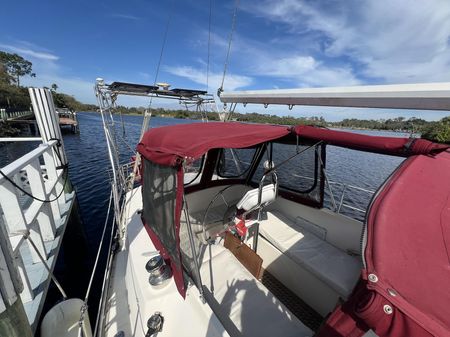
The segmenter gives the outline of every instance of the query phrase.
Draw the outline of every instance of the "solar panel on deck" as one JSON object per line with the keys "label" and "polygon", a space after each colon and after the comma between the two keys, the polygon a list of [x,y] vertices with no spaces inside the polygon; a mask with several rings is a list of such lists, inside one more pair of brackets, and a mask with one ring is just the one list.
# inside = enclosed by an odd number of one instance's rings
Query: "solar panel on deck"
{"label": "solar panel on deck", "polygon": [[109,89],[113,91],[127,92],[134,93],[141,93],[148,94],[158,90],[158,87],[156,86],[137,84],[128,83],[122,82],[113,82],[113,83],[109,85]]}

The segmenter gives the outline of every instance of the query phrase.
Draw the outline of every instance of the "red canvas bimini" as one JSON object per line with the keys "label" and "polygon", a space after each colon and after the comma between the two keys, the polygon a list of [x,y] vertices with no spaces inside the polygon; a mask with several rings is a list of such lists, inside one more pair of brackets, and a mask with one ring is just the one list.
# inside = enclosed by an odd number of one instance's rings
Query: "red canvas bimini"
{"label": "red canvas bimini", "polygon": [[145,134],[142,140],[138,145],[137,150],[147,159],[159,164],[169,166],[176,166],[186,159],[190,161],[197,159],[212,149],[217,148],[243,148],[248,147],[280,138],[291,133],[287,127],[280,126],[233,123],[207,122],[209,123],[201,123],[183,124],[152,129]]}
{"label": "red canvas bimini", "polygon": [[[169,260],[179,292],[184,298],[186,289],[182,268],[181,255],[179,245],[180,220],[184,187],[183,163],[191,162],[199,158],[212,149],[219,148],[243,148],[266,142],[286,136],[290,131],[286,127],[232,123],[197,123],[171,126],[152,129],[147,132],[137,147],[138,152],[145,158],[143,165],[143,186],[144,220],[147,230],[156,248],[162,252],[164,257]],[[157,186],[152,183],[159,178],[165,182]],[[165,194],[161,198],[160,194]]]}
{"label": "red canvas bimini", "polygon": [[[292,144],[293,148],[299,144],[332,145],[362,151],[408,157],[376,193],[369,207],[363,231],[362,250],[363,266],[360,280],[350,296],[333,312],[319,331],[317,336],[361,336],[371,329],[379,336],[448,336],[450,329],[450,160],[449,146],[434,143],[420,139],[388,137],[377,137],[306,126],[289,127],[232,123],[195,123],[150,129],[137,148],[143,159],[143,221],[156,248],[160,250],[171,265],[179,291],[184,297],[186,290],[180,246],[180,220],[184,195],[184,163],[189,163],[206,155],[207,159],[203,169],[204,175],[199,181],[199,187],[223,184],[223,180],[218,179],[212,183],[212,173],[217,165],[215,149],[237,149],[267,146],[272,143]],[[257,153],[244,178],[239,183],[254,186],[252,178],[264,156]],[[302,200],[291,198],[288,190],[279,195],[295,201]],[[319,183],[323,194],[324,183]],[[322,153],[317,149],[316,157]]]}

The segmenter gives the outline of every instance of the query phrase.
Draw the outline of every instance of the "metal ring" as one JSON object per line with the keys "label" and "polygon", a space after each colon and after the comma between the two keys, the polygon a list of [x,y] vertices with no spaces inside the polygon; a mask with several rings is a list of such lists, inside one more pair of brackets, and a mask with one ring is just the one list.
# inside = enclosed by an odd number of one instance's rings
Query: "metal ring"
{"label": "metal ring", "polygon": [[387,304],[383,306],[383,309],[386,314],[391,315],[393,313],[393,309],[389,304],[388,306]]}
{"label": "metal ring", "polygon": [[378,277],[374,274],[369,274],[368,276],[368,280],[373,283],[379,282],[378,281]]}

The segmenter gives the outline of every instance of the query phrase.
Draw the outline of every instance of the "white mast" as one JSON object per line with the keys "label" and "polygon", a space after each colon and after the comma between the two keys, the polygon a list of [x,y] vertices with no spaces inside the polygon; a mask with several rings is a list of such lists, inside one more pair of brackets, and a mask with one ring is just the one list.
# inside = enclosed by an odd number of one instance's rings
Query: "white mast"
{"label": "white mast", "polygon": [[225,92],[221,93],[220,98],[223,103],[251,103],[268,105],[271,104],[279,104],[292,106],[297,105],[323,106],[346,107],[379,108],[409,109],[430,110],[450,110],[450,82],[443,83],[404,84],[359,86],[347,87],[309,88],[242,91]]}

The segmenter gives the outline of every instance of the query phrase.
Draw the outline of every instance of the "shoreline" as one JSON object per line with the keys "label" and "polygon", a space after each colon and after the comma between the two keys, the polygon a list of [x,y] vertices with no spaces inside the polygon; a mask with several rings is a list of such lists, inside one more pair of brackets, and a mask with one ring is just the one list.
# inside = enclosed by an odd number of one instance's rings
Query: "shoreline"
{"label": "shoreline", "polygon": [[[348,130],[374,131],[385,132],[405,133],[407,134],[420,135],[420,132],[416,131],[411,132],[410,130],[394,129],[367,128],[354,126],[344,126],[329,124],[332,123],[340,123],[338,122],[325,122],[324,125],[318,123],[314,125],[322,126],[330,128]],[[155,117],[171,119],[200,120],[198,119],[180,117],[168,115],[154,115],[151,117]],[[122,115],[127,116],[144,116],[144,114],[138,113],[122,113]],[[266,124],[268,123],[261,120],[262,121],[247,121],[237,120],[237,122],[259,123]],[[78,111],[84,113],[95,113],[100,114],[96,111]],[[297,124],[286,124],[270,123],[267,124],[280,125],[299,125]],[[303,124],[308,124],[307,122]]]}

